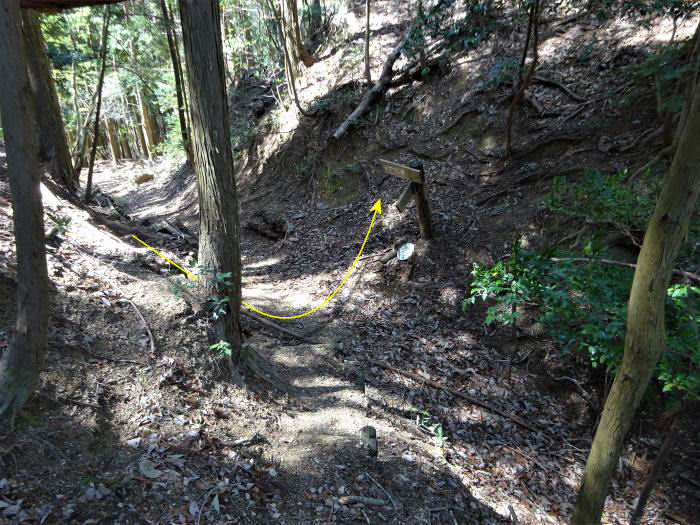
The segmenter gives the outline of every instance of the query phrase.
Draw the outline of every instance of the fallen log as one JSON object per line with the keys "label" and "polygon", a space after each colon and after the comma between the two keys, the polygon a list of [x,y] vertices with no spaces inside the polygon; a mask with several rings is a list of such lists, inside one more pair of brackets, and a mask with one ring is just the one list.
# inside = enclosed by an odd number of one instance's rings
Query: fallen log
{"label": "fallen log", "polygon": [[389,86],[393,76],[393,67],[400,54],[401,50],[406,44],[412,34],[413,26],[411,27],[402,38],[396,47],[388,57],[383,67],[382,73],[376,84],[367,92],[358,106],[342,124],[337,129],[333,135],[335,139],[339,139],[343,137],[349,129],[360,117],[366,113],[369,108]]}

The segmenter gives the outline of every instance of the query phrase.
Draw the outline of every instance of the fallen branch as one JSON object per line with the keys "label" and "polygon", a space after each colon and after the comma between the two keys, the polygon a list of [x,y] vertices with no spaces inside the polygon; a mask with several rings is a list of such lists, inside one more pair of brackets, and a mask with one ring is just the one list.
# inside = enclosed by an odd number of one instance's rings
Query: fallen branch
{"label": "fallen branch", "polygon": [[413,26],[410,27],[399,43],[386,60],[380,77],[376,84],[367,92],[358,106],[342,124],[337,129],[333,135],[335,139],[339,139],[343,137],[351,126],[360,118],[388,87],[393,75],[393,66],[400,54],[401,50],[406,44],[413,30]]}
{"label": "fallen branch", "polygon": [[[607,259],[599,258],[589,258],[585,257],[575,258],[558,258],[554,257],[550,259],[556,262],[598,262],[606,264],[636,269],[637,265],[633,263],[629,263]],[[700,275],[690,272],[678,269],[673,269],[673,274],[688,278],[697,282],[700,282]]]}
{"label": "fallen branch", "polygon": [[384,487],[374,478],[368,473],[366,473],[370,480],[374,482],[377,487],[387,496],[395,510],[398,510],[398,507],[394,499]]}
{"label": "fallen branch", "polygon": [[537,76],[533,76],[532,80],[537,82],[541,84],[553,86],[558,88],[563,91],[573,99],[579,102],[584,102],[587,100],[585,98],[580,96],[573,92],[568,88],[564,85],[555,80],[543,77]]}
{"label": "fallen branch", "polygon": [[273,328],[279,331],[296,338],[304,342],[311,344],[319,344],[318,341],[312,340],[301,334],[295,331],[285,327],[279,325],[267,319],[254,314],[246,310],[241,310],[240,314],[245,317],[253,319],[268,327]]}
{"label": "fallen branch", "polygon": [[425,383],[437,389],[442,390],[471,403],[510,420],[526,429],[536,433],[544,432],[515,415],[478,399],[446,386],[438,382],[434,381],[413,373],[394,368],[381,362],[370,360],[369,362],[373,365],[399,374],[411,379]]}
{"label": "fallen branch", "polygon": [[135,303],[131,299],[124,297],[124,298],[133,308],[144,325],[146,329],[149,338],[151,355],[155,355],[156,351],[156,345],[154,336],[151,330],[149,325],[139,309]]}
{"label": "fallen branch", "polygon": [[342,496],[338,498],[339,503],[346,505],[356,503],[360,503],[366,505],[383,506],[387,506],[388,502],[380,499],[361,496],[348,495],[350,496]]}

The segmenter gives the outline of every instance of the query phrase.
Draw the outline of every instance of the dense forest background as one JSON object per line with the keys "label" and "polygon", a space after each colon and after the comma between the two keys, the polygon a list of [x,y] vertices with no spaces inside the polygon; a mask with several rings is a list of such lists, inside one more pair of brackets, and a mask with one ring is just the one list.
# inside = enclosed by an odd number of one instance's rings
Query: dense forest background
{"label": "dense forest background", "polygon": [[0,6],[0,303],[0,517],[11,522],[352,523],[695,523],[700,512],[698,426],[700,350],[700,4],[690,0],[591,0],[580,2],[533,0],[20,0]]}

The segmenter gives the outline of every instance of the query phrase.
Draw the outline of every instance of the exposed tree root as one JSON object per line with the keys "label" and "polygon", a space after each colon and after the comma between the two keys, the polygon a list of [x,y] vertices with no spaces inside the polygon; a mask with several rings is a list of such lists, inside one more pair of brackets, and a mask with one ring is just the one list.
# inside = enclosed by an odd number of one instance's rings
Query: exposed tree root
{"label": "exposed tree root", "polygon": [[628,181],[632,181],[647,171],[650,170],[659,162],[664,158],[672,156],[673,152],[673,146],[669,146],[664,148],[650,161],[646,164],[636,170],[628,177]]}
{"label": "exposed tree root", "polygon": [[584,137],[580,137],[564,135],[562,136],[558,136],[546,139],[545,140],[534,145],[530,148],[513,156],[514,159],[521,159],[530,155],[539,149],[555,142],[563,141],[574,142],[580,141],[584,140]]}
{"label": "exposed tree root", "polygon": [[246,310],[241,310],[240,315],[254,320],[264,325],[284,333],[309,344],[319,344],[318,341],[311,339],[296,331],[286,327],[284,327],[265,318],[254,314]]}
{"label": "exposed tree root", "polygon": [[570,90],[569,88],[555,80],[543,77],[537,76],[533,76],[532,80],[541,84],[556,87],[563,91],[573,99],[579,102],[584,102],[587,100],[585,98],[578,95]]}

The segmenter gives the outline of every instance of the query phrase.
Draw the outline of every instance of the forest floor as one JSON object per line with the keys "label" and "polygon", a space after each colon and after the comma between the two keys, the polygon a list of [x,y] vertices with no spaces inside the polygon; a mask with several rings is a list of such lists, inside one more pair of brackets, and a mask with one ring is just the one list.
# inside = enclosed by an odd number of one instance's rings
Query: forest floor
{"label": "forest floor", "polygon": [[[379,197],[383,204],[361,258],[344,287],[327,306],[302,319],[275,322],[302,335],[306,342],[244,316],[245,345],[276,370],[279,386],[251,377],[245,390],[229,383],[208,345],[206,312],[195,289],[175,289],[184,276],[133,238],[133,233],[185,268],[195,251],[198,220],[193,172],[175,161],[99,163],[94,177],[99,195],[91,213],[43,187],[48,226],[61,225],[48,244],[49,274],[52,282],[49,351],[38,391],[20,415],[15,433],[0,433],[0,522],[124,523],[564,523],[570,515],[605,388],[605,378],[591,371],[583,357],[561,356],[552,342],[524,323],[515,344],[509,330],[484,328],[482,308],[462,312],[473,262],[492,262],[504,256],[517,233],[534,246],[573,238],[581,225],[554,220],[540,204],[553,175],[576,176],[588,167],[609,172],[643,164],[654,156],[649,147],[624,148],[657,125],[653,86],[627,73],[656,39],[668,39],[669,31],[599,26],[594,19],[547,20],[538,75],[564,83],[581,101],[556,88],[539,84],[532,89],[546,111],[541,116],[523,105],[516,120],[514,157],[508,162],[501,153],[509,86],[492,82],[494,68],[504,57],[517,55],[522,35],[516,33],[451,60],[419,82],[393,89],[345,140],[327,139],[353,108],[363,88],[347,81],[358,75],[362,1],[343,14],[350,44],[309,70],[299,86],[303,104],[322,96],[317,117],[297,119],[293,108],[269,107],[265,82],[247,78],[230,93],[242,227],[243,299],[258,309],[280,315],[296,315],[322,302],[340,284],[358,251],[371,220],[370,208]],[[644,523],[695,523],[700,513],[698,422],[693,421],[648,504]],[[605,509],[604,523],[626,523],[662,438],[655,406],[645,404],[628,439]],[[414,205],[401,214],[393,205],[405,182],[382,173],[378,158],[402,162],[423,160],[436,237],[428,243],[418,242]],[[0,152],[0,310],[0,350],[8,345],[15,315],[14,246],[6,169]],[[409,15],[395,9],[405,3],[387,0],[373,3],[374,76],[378,76],[384,54],[401,38]],[[416,255],[407,261],[380,262],[381,255],[407,241],[416,242]],[[378,456],[372,457],[359,438],[365,424],[378,429]],[[286,231],[276,241],[253,231],[275,222]],[[263,114],[245,134],[234,125],[263,106]],[[379,504],[347,502],[346,495],[380,499]],[[142,185],[132,182],[145,173],[155,177]],[[691,31],[697,21],[689,21],[678,33]],[[419,378],[453,389],[435,388]]]}

